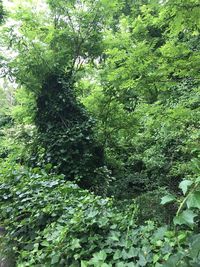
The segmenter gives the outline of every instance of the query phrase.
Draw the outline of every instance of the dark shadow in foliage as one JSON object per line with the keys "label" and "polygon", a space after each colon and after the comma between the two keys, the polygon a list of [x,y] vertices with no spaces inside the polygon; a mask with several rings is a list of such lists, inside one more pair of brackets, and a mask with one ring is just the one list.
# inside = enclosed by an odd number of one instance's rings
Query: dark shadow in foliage
{"label": "dark shadow in foliage", "polygon": [[104,183],[104,181],[99,181],[95,171],[99,167],[103,166],[104,158],[103,149],[95,140],[93,132],[94,120],[89,115],[81,104],[77,102],[76,98],[74,94],[73,85],[68,77],[60,77],[57,75],[52,75],[46,78],[43,84],[41,92],[37,99],[37,109],[35,118],[35,122],[37,127],[37,137],[34,144],[33,151],[32,163],[36,163],[43,161],[43,164],[52,163],[59,173],[63,173],[66,177],[67,180],[75,180],[83,188],[95,188]]}
{"label": "dark shadow in foliage", "polygon": [[8,239],[4,236],[6,235],[6,231],[4,227],[0,226],[0,267],[12,267],[16,266],[15,261],[15,257],[14,252],[11,245],[6,243],[7,244],[4,244],[6,239]]}
{"label": "dark shadow in foliage", "polygon": [[5,12],[3,8],[3,4],[1,0],[0,1],[0,25],[3,21],[5,16]]}

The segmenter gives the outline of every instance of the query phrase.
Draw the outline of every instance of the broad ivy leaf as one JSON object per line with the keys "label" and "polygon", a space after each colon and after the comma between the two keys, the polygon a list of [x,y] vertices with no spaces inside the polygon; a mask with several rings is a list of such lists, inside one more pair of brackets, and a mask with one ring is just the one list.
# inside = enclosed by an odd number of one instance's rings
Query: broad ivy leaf
{"label": "broad ivy leaf", "polygon": [[98,211],[94,210],[95,211],[90,211],[88,215],[88,218],[94,218],[98,213]]}
{"label": "broad ivy leaf", "polygon": [[183,211],[180,215],[175,217],[174,220],[174,224],[177,225],[184,225],[182,224],[186,225],[191,226],[194,224],[194,219],[197,215],[192,211],[190,210],[187,210]]}
{"label": "broad ivy leaf", "polygon": [[81,267],[88,267],[88,265],[86,261],[81,261]]}
{"label": "broad ivy leaf", "polygon": [[175,201],[175,197],[172,195],[167,195],[163,197],[162,196],[161,203],[163,205],[164,205],[172,202]]}
{"label": "broad ivy leaf", "polygon": [[54,255],[51,260],[51,264],[55,264],[59,262],[60,258],[60,256],[58,255]]}
{"label": "broad ivy leaf", "polygon": [[197,258],[200,252],[200,245],[199,247],[200,241],[200,234],[193,236],[191,241],[193,241],[189,244],[190,246],[190,253],[193,258]]}
{"label": "broad ivy leaf", "polygon": [[115,241],[119,241],[120,233],[121,232],[113,231],[112,230],[111,235],[109,238],[110,240]]}
{"label": "broad ivy leaf", "polygon": [[81,248],[80,241],[80,240],[76,238],[74,239],[73,240],[71,244],[71,249],[73,250],[79,248]]}
{"label": "broad ivy leaf", "polygon": [[90,263],[96,265],[94,264],[98,265],[100,262],[104,262],[107,256],[106,252],[102,250],[102,251],[99,252],[94,254],[93,257],[90,261]]}
{"label": "broad ivy leaf", "polygon": [[116,250],[113,257],[114,260],[118,260],[118,259],[122,258],[122,252],[120,250]]}
{"label": "broad ivy leaf", "polygon": [[189,196],[188,197],[187,201],[186,201],[188,209],[189,208],[196,208],[200,209],[200,191],[195,192],[193,193]]}
{"label": "broad ivy leaf", "polygon": [[141,267],[146,266],[147,262],[146,258],[142,255],[139,256],[139,261],[138,262],[139,266],[143,266]]}
{"label": "broad ivy leaf", "polygon": [[163,226],[163,227],[158,228],[153,237],[154,237],[155,240],[158,240],[163,239],[164,236],[167,231],[167,226]]}
{"label": "broad ivy leaf", "polygon": [[122,253],[121,253],[124,260],[133,258],[137,256],[138,256],[139,252],[139,249],[137,248],[131,247],[128,252],[124,249],[123,249]]}
{"label": "broad ivy leaf", "polygon": [[127,253],[125,249],[123,249],[122,252],[122,257],[124,260],[128,259],[128,257]]}
{"label": "broad ivy leaf", "polygon": [[139,249],[137,248],[131,247],[128,252],[127,255],[128,258],[133,258],[137,256],[139,251]]}
{"label": "broad ivy leaf", "polygon": [[192,159],[191,161],[192,165],[191,163],[192,169],[196,172],[194,173],[199,173],[200,169],[199,160],[197,159]]}
{"label": "broad ivy leaf", "polygon": [[165,267],[176,267],[178,262],[179,262],[180,258],[181,258],[181,254],[175,254],[177,255],[172,255],[168,260],[168,261],[161,266]]}
{"label": "broad ivy leaf", "polygon": [[184,195],[185,195],[188,189],[188,187],[192,185],[194,183],[190,180],[183,180],[179,185],[179,187],[182,191]]}

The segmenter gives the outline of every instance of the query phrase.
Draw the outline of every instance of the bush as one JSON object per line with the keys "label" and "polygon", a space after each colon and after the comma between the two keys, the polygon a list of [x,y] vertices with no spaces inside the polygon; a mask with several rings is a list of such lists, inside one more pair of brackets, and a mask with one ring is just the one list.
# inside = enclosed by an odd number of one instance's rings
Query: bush
{"label": "bush", "polygon": [[136,203],[138,206],[138,210],[137,215],[138,219],[137,223],[140,224],[148,220],[153,220],[160,224],[171,224],[175,215],[177,209],[177,205],[173,204],[168,204],[167,207],[163,208],[160,204],[160,200],[162,195],[166,194],[166,189],[162,188],[149,192],[148,192],[141,195],[136,198]]}

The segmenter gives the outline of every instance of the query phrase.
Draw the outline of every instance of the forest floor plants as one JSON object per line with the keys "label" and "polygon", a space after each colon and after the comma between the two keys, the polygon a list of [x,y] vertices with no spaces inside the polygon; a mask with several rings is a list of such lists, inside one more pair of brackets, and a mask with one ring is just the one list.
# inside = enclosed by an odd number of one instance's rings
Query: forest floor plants
{"label": "forest floor plants", "polygon": [[184,226],[175,230],[169,226],[164,225],[160,227],[152,221],[148,221],[142,225],[136,225],[136,218],[137,208],[134,202],[124,209],[118,209],[113,203],[112,198],[104,198],[96,196],[88,191],[81,189],[73,183],[65,181],[64,176],[54,174],[46,170],[42,170],[38,168],[30,169],[18,165],[11,167],[3,163],[0,173],[1,184],[0,189],[0,221],[7,231],[6,239],[11,245],[17,260],[17,267],[33,266],[58,267],[67,266],[74,267],[79,266],[83,267],[88,266],[101,267],[112,266],[123,267],[134,266],[136,267],[145,266],[149,267],[194,266],[199,258],[198,246],[199,235]]}

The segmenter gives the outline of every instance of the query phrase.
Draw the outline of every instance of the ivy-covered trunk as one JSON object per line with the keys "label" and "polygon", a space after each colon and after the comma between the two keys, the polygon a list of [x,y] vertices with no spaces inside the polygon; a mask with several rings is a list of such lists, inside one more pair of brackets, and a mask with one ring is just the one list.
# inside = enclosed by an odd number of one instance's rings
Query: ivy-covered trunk
{"label": "ivy-covered trunk", "polygon": [[76,99],[73,88],[73,84],[68,77],[61,77],[58,75],[49,75],[43,84],[41,92],[37,98],[37,110],[35,118],[35,123],[37,127],[37,137],[34,144],[32,162],[41,162],[41,158],[44,165],[45,164],[52,163],[59,173],[65,174],[67,180],[76,180],[80,186],[84,188],[92,188],[104,183],[104,181],[100,181],[97,176],[97,169],[103,166],[103,149],[95,140],[93,131],[94,121],[89,115],[81,104]]}

